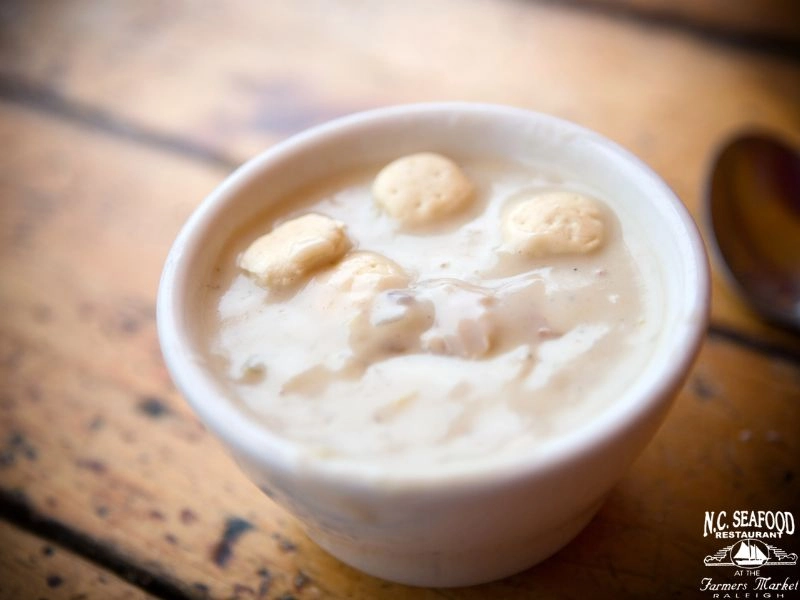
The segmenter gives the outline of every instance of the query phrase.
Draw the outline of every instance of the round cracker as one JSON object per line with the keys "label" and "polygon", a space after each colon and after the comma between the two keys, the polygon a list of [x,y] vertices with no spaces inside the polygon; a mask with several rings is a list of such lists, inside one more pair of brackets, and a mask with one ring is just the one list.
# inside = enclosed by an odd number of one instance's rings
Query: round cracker
{"label": "round cracker", "polygon": [[556,255],[588,253],[600,247],[605,238],[605,227],[601,205],[595,200],[587,196],[572,192],[557,191],[543,193],[518,203],[507,214],[504,221],[503,233],[507,248],[514,252],[534,257]]}
{"label": "round cracker", "polygon": [[406,156],[393,161],[381,170],[373,183],[372,192],[377,203],[391,216],[405,226],[413,227],[433,224],[465,208],[471,200],[474,193],[474,186],[457,164],[448,158],[438,154],[425,152]]}

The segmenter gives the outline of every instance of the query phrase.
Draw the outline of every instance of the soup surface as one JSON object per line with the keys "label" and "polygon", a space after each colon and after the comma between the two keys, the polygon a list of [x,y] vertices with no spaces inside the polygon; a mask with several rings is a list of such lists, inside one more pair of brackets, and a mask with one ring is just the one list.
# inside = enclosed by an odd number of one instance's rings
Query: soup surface
{"label": "soup surface", "polygon": [[[423,469],[444,463],[492,460],[532,452],[552,438],[586,423],[621,395],[648,361],[647,338],[654,331],[654,295],[625,240],[637,232],[611,208],[612,203],[580,185],[524,165],[505,162],[467,161],[460,163],[460,196],[443,210],[405,212],[396,194],[388,205],[380,200],[394,184],[385,182],[384,165],[341,174],[305,188],[265,210],[260,218],[238,231],[225,248],[210,281],[203,321],[211,365],[237,402],[275,434],[296,442],[315,457],[373,462],[383,468]],[[309,230],[325,238],[299,249],[284,244]]]}

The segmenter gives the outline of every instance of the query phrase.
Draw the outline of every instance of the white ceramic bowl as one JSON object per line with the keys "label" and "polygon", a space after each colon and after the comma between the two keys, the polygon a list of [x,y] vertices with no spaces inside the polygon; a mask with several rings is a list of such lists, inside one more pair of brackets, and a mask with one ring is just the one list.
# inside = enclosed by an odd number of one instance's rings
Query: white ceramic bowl
{"label": "white ceramic bowl", "polygon": [[[708,264],[697,229],[681,202],[649,168],[623,149],[595,133],[553,117],[503,106],[461,103],[404,105],[357,114],[306,131],[267,150],[238,169],[202,203],[181,231],[169,255],[158,292],[158,328],[163,354],[173,379],[207,427],[224,441],[247,474],[270,496],[297,516],[315,541],[343,561],[373,575],[414,585],[445,586],[476,584],[515,573],[541,561],[568,543],[593,517],[606,495],[655,433],[689,370],[705,330],[709,301]],[[653,342],[652,359],[624,393],[599,416],[535,452],[493,468],[479,467],[400,477],[354,461],[333,463],[306,455],[300,448],[248,418],[204,365],[204,346],[195,321],[207,276],[224,243],[238,227],[299,186],[356,165],[392,159],[422,149],[462,157],[522,158],[592,186],[638,228],[653,261],[644,264],[661,288],[663,326]]]}

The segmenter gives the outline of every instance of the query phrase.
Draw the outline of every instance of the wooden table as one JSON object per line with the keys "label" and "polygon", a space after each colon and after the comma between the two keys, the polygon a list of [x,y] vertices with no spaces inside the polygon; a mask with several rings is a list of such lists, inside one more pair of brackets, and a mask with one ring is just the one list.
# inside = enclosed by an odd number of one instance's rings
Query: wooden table
{"label": "wooden table", "polygon": [[[388,104],[447,99],[499,102],[556,114],[597,130],[633,150],[665,177],[707,233],[701,195],[711,155],[723,138],[744,126],[761,126],[800,141],[800,57],[796,37],[774,43],[720,26],[637,14],[638,1],[623,10],[586,4],[506,0],[232,2],[15,2],[0,5],[0,517],[0,598],[307,598],[412,599],[702,597],[701,580],[752,582],[754,578],[704,566],[704,557],[733,542],[704,536],[705,511],[790,510],[800,522],[800,340],[762,324],[742,305],[714,267],[712,322],[701,355],[663,428],[588,528],[560,554],[523,574],[478,588],[437,590],[407,588],[362,575],[313,546],[293,520],[244,478],[214,438],[204,430],[170,382],[160,355],[154,324],[154,300],[162,263],[176,232],[195,206],[237,163],[294,132],[339,115]],[[800,552],[800,533],[770,541],[788,552]],[[800,578],[797,566],[762,571],[775,579]]]}

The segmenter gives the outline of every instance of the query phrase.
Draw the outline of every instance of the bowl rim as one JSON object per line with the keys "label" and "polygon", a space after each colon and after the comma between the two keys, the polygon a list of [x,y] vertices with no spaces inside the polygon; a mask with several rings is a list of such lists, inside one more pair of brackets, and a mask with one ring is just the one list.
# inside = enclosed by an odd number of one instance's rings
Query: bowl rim
{"label": "bowl rim", "polygon": [[[200,203],[181,228],[167,256],[159,284],[156,307],[158,337],[165,363],[174,383],[204,424],[233,449],[236,456],[274,472],[362,490],[376,490],[376,482],[382,491],[429,487],[433,481],[448,488],[504,481],[554,469],[629,432],[656,409],[664,413],[698,353],[708,324],[710,305],[710,279],[708,261],[700,233],[688,210],[664,181],[640,159],[608,138],[570,121],[542,113],[506,105],[457,101],[403,104],[354,113],[308,129],[275,144],[238,167]],[[351,134],[355,128],[367,130],[393,120],[436,115],[449,119],[457,114],[470,114],[492,119],[519,119],[550,126],[569,134],[588,138],[647,178],[656,193],[677,216],[682,229],[679,241],[688,282],[679,326],[673,333],[668,360],[634,404],[622,416],[605,409],[594,422],[547,444],[544,450],[496,465],[481,461],[474,466],[467,464],[416,474],[394,474],[357,460],[334,461],[307,456],[298,444],[283,438],[255,422],[223,394],[218,383],[203,367],[197,352],[193,351],[184,311],[190,262],[199,250],[202,233],[224,212],[227,203],[239,191],[290,154],[311,152],[321,139]]]}

